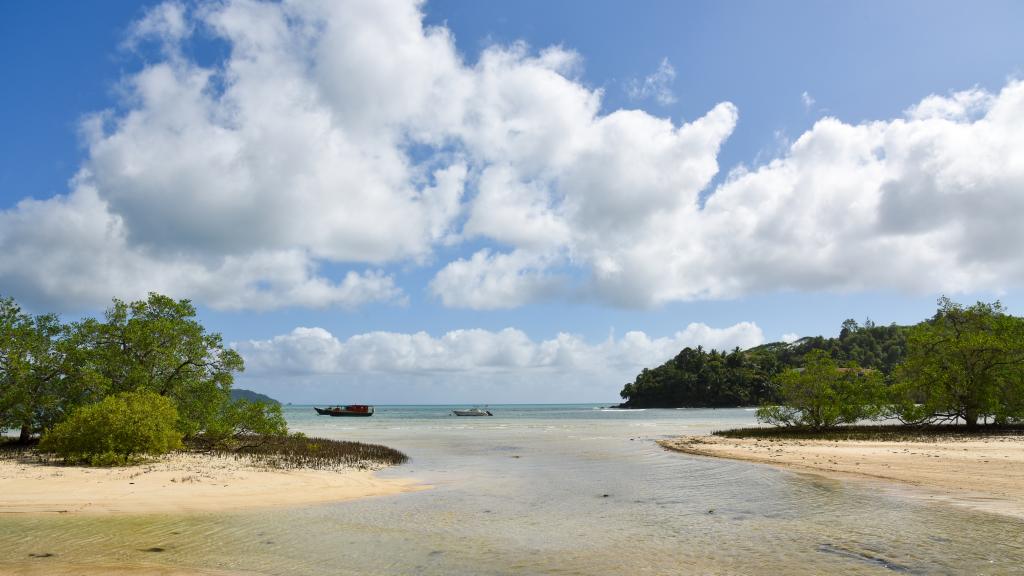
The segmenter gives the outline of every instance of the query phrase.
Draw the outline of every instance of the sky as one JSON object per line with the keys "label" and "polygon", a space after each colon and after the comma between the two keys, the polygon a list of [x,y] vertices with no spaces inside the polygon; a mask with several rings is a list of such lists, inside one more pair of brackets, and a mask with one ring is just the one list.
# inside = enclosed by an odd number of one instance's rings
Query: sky
{"label": "sky", "polygon": [[1024,35],[1024,5],[1018,2],[502,1],[108,1],[100,3],[15,1],[0,4],[0,289],[31,312],[60,312],[66,319],[101,315],[111,298],[138,299],[153,291],[194,301],[204,326],[223,335],[247,361],[235,384],[288,402],[393,403],[613,402],[641,368],[659,365],[685,346],[740,348],[811,335],[835,336],[844,318],[909,325],[931,315],[941,294],[962,302],[1001,300],[1011,313],[1024,314]]}

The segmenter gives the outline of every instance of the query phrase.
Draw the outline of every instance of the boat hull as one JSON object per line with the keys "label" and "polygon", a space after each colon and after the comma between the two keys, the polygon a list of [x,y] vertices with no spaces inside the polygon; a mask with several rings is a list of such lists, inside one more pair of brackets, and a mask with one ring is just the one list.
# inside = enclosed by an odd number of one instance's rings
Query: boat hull
{"label": "boat hull", "polygon": [[322,409],[314,406],[315,411],[320,415],[326,415],[334,417],[369,417],[373,415],[373,410],[371,409],[364,411],[358,411],[343,409],[336,410],[328,409]]}

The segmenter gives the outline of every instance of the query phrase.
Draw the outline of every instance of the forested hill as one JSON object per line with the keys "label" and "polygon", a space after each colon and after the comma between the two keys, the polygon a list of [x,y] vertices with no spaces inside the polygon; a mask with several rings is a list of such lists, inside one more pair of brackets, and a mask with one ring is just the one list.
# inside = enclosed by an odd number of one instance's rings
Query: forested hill
{"label": "forested hill", "polygon": [[625,401],[619,406],[627,408],[658,407],[710,407],[751,406],[778,400],[771,384],[772,378],[784,369],[800,367],[806,354],[814,350],[825,350],[841,364],[854,360],[860,367],[876,369],[887,375],[902,361],[905,353],[905,326],[875,326],[869,319],[863,327],[851,319],[843,323],[838,338],[806,337],[792,343],[778,342],[766,344],[743,351],[737,348],[730,352],[687,348],[660,366],[642,371],[632,383],[626,384],[620,394]]}
{"label": "forested hill", "polygon": [[266,395],[245,389],[233,388],[230,391],[231,399],[234,400],[244,399],[253,402],[263,402],[267,404],[280,404],[280,402]]}

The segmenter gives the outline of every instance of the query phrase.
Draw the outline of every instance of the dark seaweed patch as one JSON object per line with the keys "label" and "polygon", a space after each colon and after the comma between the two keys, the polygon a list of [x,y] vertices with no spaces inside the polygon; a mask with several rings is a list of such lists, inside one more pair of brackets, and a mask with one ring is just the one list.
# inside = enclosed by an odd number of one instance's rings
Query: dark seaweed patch
{"label": "dark seaweed patch", "polygon": [[862,562],[881,567],[894,572],[911,574],[920,573],[907,566],[898,564],[877,556],[876,556],[827,543],[819,546],[818,551],[857,560]]}

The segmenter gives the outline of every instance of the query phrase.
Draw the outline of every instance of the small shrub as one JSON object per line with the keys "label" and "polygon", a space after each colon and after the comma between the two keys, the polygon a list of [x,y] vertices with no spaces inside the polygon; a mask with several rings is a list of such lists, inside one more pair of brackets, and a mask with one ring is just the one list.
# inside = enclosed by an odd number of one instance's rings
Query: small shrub
{"label": "small shrub", "polygon": [[99,466],[125,465],[142,455],[160,455],[181,448],[181,434],[176,427],[178,416],[176,408],[171,400],[149,391],[138,391],[122,393],[106,397],[102,401],[78,408],[64,421],[56,425],[42,437],[39,447],[40,451],[53,453],[69,461],[81,462]]}
{"label": "small shrub", "polygon": [[248,441],[286,436],[288,432],[286,423],[279,404],[271,404],[260,401],[239,400],[225,402],[218,415],[207,427],[199,440],[210,446],[229,447],[238,447],[242,441]]}
{"label": "small shrub", "polygon": [[883,387],[881,374],[873,370],[862,370],[853,362],[840,369],[827,353],[819,350],[809,353],[806,358],[806,366],[802,369],[788,369],[777,376],[775,380],[782,400],[781,405],[760,407],[756,414],[758,421],[776,425],[805,427],[819,429],[876,418],[880,412],[879,404]]}

